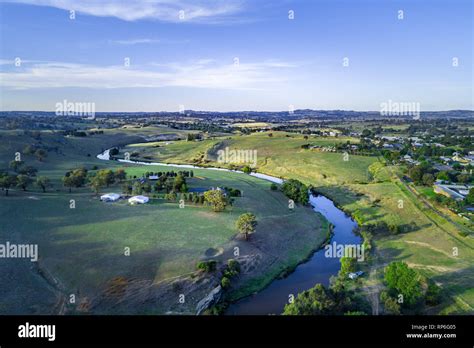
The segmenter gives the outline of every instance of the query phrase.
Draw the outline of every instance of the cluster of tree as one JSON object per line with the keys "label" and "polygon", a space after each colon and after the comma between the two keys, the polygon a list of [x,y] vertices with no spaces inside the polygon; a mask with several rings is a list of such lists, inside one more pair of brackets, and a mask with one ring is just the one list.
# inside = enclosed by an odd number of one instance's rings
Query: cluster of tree
{"label": "cluster of tree", "polygon": [[307,186],[301,182],[295,179],[289,179],[283,183],[281,187],[282,191],[287,197],[291,199],[296,203],[300,203],[304,205],[308,204],[309,200],[309,195]]}
{"label": "cluster of tree", "polygon": [[206,122],[207,121],[201,121],[185,123],[181,122],[164,121],[160,120],[159,124],[167,124],[170,128],[184,130],[196,130],[203,131],[209,133],[213,133],[217,132],[222,133],[228,133],[232,130],[220,126],[215,122],[211,120]]}
{"label": "cluster of tree", "polygon": [[28,155],[34,155],[40,162],[44,160],[48,155],[48,152],[44,149],[34,145],[27,145],[23,150],[23,154]]}
{"label": "cluster of tree", "polygon": [[373,223],[365,224],[360,227],[360,229],[370,233],[373,235],[376,234],[382,234],[387,233],[395,235],[404,232],[409,232],[404,230],[401,226],[394,223],[388,223],[384,221],[379,221],[375,223]]}
{"label": "cluster of tree", "polygon": [[161,176],[168,177],[175,177],[179,175],[184,177],[187,178],[191,178],[194,176],[194,172],[192,170],[190,171],[180,171],[176,172],[172,171],[164,172],[145,172],[144,175],[145,178],[149,178],[151,176],[156,176],[159,178],[163,177]]}
{"label": "cluster of tree", "polygon": [[[152,188],[157,194],[163,190],[164,190],[169,197],[175,196],[179,193],[184,193],[188,192],[188,188],[185,177],[179,173],[175,175],[161,175],[158,180],[153,187],[150,182],[145,179],[145,175],[143,178],[136,180],[136,176],[134,176],[134,182],[127,182],[122,186],[122,190],[124,194],[142,194],[143,192],[148,193],[152,192]],[[171,198],[170,198],[172,200],[176,200]]]}
{"label": "cluster of tree", "polygon": [[474,187],[470,188],[469,192],[465,199],[465,201],[467,204],[474,205]]}
{"label": "cluster of tree", "polygon": [[224,211],[226,207],[229,203],[229,201],[224,191],[219,189],[215,189],[213,190],[209,190],[205,192],[204,193],[204,200],[213,207],[214,212],[219,212]]}
{"label": "cluster of tree", "polygon": [[231,197],[241,197],[241,191],[239,189],[235,189],[230,187],[224,187],[224,189],[228,194]]}
{"label": "cluster of tree", "polygon": [[62,130],[62,135],[67,136],[82,137],[86,137],[87,135],[88,134],[84,131],[78,130],[64,130],[63,132]]}
{"label": "cluster of tree", "polygon": [[189,141],[200,140],[202,139],[202,135],[198,133],[188,133],[187,136],[186,140]]}
{"label": "cluster of tree", "polygon": [[24,191],[26,191],[28,186],[29,186],[33,183],[35,183],[37,187],[41,188],[45,192],[48,187],[51,187],[50,179],[44,176],[40,176],[35,179],[33,177],[23,174],[11,174],[7,172],[0,172],[0,186],[5,193],[7,197],[11,188],[16,187],[20,188]]}
{"label": "cluster of tree", "polygon": [[247,174],[253,173],[252,172],[252,168],[250,166],[246,165],[242,167],[242,171]]}
{"label": "cluster of tree", "polygon": [[65,176],[62,179],[62,181],[64,186],[69,188],[69,192],[71,192],[73,188],[77,188],[81,187],[85,185],[87,180],[87,169],[83,168],[78,168],[71,171],[66,172]]}
{"label": "cluster of tree", "polygon": [[440,301],[440,290],[437,285],[423,277],[413,269],[409,268],[407,264],[403,262],[392,262],[384,269],[384,280],[387,286],[387,290],[381,293],[381,299],[384,304],[386,314],[399,314],[403,312],[410,313],[419,311],[423,309],[425,305],[437,305]]}
{"label": "cluster of tree", "polygon": [[1,172],[0,175],[0,186],[5,193],[6,196],[8,196],[10,188],[15,186],[17,182],[17,177],[16,175],[12,175],[8,173],[4,172]]}
{"label": "cluster of tree", "polygon": [[423,162],[418,165],[411,166],[408,170],[409,177],[413,180],[415,184],[419,185],[432,186],[436,179],[435,174],[436,176],[436,172],[427,162]]}
{"label": "cluster of tree", "polygon": [[366,309],[367,305],[360,298],[356,298],[353,292],[345,289],[343,282],[338,282],[327,288],[321,284],[317,284],[312,288],[301,293],[290,303],[285,305],[283,315],[337,315],[366,314],[365,310],[360,310],[361,308]]}
{"label": "cluster of tree", "polygon": [[223,271],[223,274],[221,280],[221,287],[225,289],[230,287],[231,283],[231,279],[238,275],[240,272],[240,264],[237,260],[233,259],[229,259],[226,266]]}
{"label": "cluster of tree", "polygon": [[350,272],[351,273],[356,271],[357,269],[357,259],[353,257],[344,256],[340,258],[341,268],[340,266],[339,276],[346,279]]}
{"label": "cluster of tree", "polygon": [[14,160],[9,163],[9,167],[15,174],[10,173],[12,172],[4,171],[0,173],[0,187],[4,190],[6,195],[8,195],[9,190],[14,187],[20,188],[25,192],[29,186],[34,183],[45,192],[46,188],[50,187],[50,180],[44,176],[40,177],[36,177],[38,170],[31,166],[26,165],[24,161],[18,161]]}
{"label": "cluster of tree", "polygon": [[9,168],[13,170],[14,172],[18,174],[27,175],[32,177],[36,176],[36,175],[38,171],[35,167],[26,165],[24,161],[18,161],[14,160],[9,163]]}
{"label": "cluster of tree", "polygon": [[108,169],[97,170],[99,171],[89,177],[89,185],[97,195],[101,188],[105,186],[108,187],[113,184],[117,182],[123,182],[126,178],[126,173],[123,169],[119,169],[115,171]]}
{"label": "cluster of tree", "polygon": [[198,270],[204,271],[204,272],[208,273],[212,272],[216,270],[217,262],[218,261],[213,260],[210,260],[206,261],[202,261],[198,262],[197,266],[196,266]]}
{"label": "cluster of tree", "polygon": [[195,204],[203,204],[205,203],[205,199],[203,194],[195,193],[182,193],[178,196],[175,192],[171,192],[166,194],[165,193],[164,197],[166,200],[173,201],[181,200],[185,202],[187,202]]}
{"label": "cluster of tree", "polygon": [[436,175],[437,179],[440,180],[451,182],[455,182],[463,184],[468,184],[474,182],[474,175],[471,174],[467,172],[449,171],[439,171]]}

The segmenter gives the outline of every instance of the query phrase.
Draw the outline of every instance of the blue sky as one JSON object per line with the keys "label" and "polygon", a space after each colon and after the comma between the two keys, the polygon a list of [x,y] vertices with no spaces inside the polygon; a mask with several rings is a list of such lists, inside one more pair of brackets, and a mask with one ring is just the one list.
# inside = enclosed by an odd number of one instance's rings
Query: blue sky
{"label": "blue sky", "polygon": [[[253,110],[288,110],[290,104],[295,108],[366,110],[380,110],[380,104],[391,100],[395,102],[418,102],[423,110],[473,109],[473,6],[471,0],[279,0],[151,0],[145,1],[41,0],[0,1],[0,110],[39,110],[54,111],[56,103],[65,100],[76,102],[94,102],[98,111],[177,111],[183,105],[186,109],[224,111]],[[288,19],[290,10],[294,11],[294,19]],[[75,10],[75,19],[70,18],[70,10]],[[20,66],[15,65],[15,58],[22,60]],[[399,10],[403,10],[403,19],[399,19]],[[343,66],[344,58],[348,58],[348,66]],[[457,59],[458,65],[453,67],[453,59]]]}

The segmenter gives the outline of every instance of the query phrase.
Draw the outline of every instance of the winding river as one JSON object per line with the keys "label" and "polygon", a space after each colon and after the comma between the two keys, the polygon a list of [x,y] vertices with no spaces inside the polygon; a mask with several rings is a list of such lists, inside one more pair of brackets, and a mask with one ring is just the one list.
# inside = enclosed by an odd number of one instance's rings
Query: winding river
{"label": "winding river", "polygon": [[[269,286],[257,293],[242,299],[230,305],[225,314],[230,315],[258,315],[281,314],[290,294],[295,296],[302,291],[310,289],[317,283],[328,285],[331,277],[337,274],[340,268],[339,258],[333,257],[325,257],[325,249],[319,249],[307,261],[297,266],[293,272],[283,279],[276,279]],[[353,219],[337,208],[331,200],[321,195],[310,195],[310,203],[315,211],[321,214],[334,226],[330,244],[336,243],[336,245],[361,244],[362,238],[353,233],[357,225]],[[173,164],[154,162],[145,162],[117,159],[121,162],[144,165],[155,165],[175,167],[226,171],[231,172],[229,169],[209,167],[200,167],[192,165]],[[252,176],[276,183],[281,184],[283,180],[275,177],[259,173],[251,173]],[[109,150],[97,155],[98,159],[110,161]],[[241,171],[231,171],[243,174]]]}

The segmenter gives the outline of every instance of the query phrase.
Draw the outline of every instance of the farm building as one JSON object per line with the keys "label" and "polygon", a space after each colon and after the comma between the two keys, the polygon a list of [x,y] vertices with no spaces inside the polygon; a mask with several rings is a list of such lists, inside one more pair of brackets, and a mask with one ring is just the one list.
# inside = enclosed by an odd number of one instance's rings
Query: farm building
{"label": "farm building", "polygon": [[121,197],[121,195],[116,193],[109,193],[102,195],[100,198],[101,201],[108,202],[114,202],[120,199]]}
{"label": "farm building", "polygon": [[435,184],[434,187],[434,192],[454,199],[460,201],[462,201],[466,196],[469,192],[470,187],[472,186],[457,185]]}
{"label": "farm building", "polygon": [[132,204],[143,204],[148,203],[149,199],[148,197],[139,195],[138,196],[134,196],[130,198],[129,198],[128,202]]}

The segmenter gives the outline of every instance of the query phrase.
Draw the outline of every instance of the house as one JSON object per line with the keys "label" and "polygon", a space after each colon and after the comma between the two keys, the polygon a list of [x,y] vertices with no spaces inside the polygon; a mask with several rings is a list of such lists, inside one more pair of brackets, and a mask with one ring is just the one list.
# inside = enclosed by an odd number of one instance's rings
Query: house
{"label": "house", "polygon": [[448,157],[442,156],[438,157],[445,163],[448,163],[452,162],[452,159]]}
{"label": "house", "polygon": [[439,171],[448,171],[452,170],[452,167],[451,167],[447,165],[439,164],[435,164],[434,163],[433,168]]}
{"label": "house", "polygon": [[151,175],[147,178],[150,180],[157,180],[160,178],[156,175]]}
{"label": "house", "polygon": [[121,195],[116,193],[108,193],[101,196],[100,195],[100,200],[106,202],[113,202],[118,201],[121,197]]}
{"label": "house", "polygon": [[410,155],[404,155],[403,158],[404,161],[408,163],[412,163],[411,164],[415,163],[415,162]]}
{"label": "house", "polygon": [[129,198],[128,202],[131,204],[144,204],[149,202],[149,197],[138,195],[139,196],[134,196],[130,198]]}
{"label": "house", "polygon": [[433,188],[435,193],[443,195],[447,197],[449,197],[458,201],[463,201],[466,196],[469,192],[471,186],[457,185],[452,185],[440,184],[436,183]]}
{"label": "house", "polygon": [[454,151],[452,159],[455,161],[459,162],[461,164],[468,164],[470,162],[469,160],[464,158],[460,153]]}

